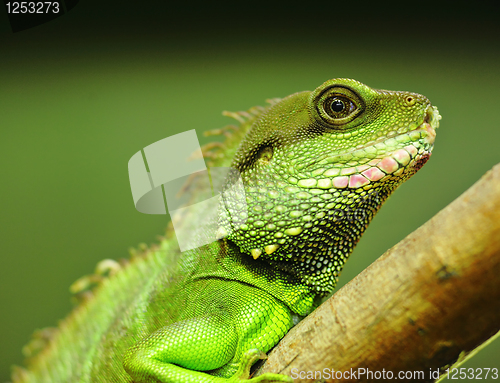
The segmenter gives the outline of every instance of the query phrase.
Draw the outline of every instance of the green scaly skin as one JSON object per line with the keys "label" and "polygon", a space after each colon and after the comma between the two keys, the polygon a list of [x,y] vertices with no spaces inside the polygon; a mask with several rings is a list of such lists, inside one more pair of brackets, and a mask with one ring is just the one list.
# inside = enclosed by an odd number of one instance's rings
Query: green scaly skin
{"label": "green scaly skin", "polygon": [[[268,374],[248,379],[250,366],[274,346],[302,318],[312,311],[326,295],[333,290],[344,263],[375,213],[394,190],[424,165],[430,155],[440,115],[425,97],[414,93],[375,90],[353,80],[335,79],[323,84],[314,91],[296,93],[268,106],[232,115],[243,123],[230,135],[231,126],[222,132],[228,137],[226,142],[205,150],[211,166],[231,166],[240,172],[245,188],[247,206],[229,201],[233,209],[231,214],[221,214],[218,226],[221,240],[181,254],[171,228],[160,244],[134,256],[124,266],[111,262],[100,266],[97,274],[77,282],[83,301],[60,325],[43,347],[36,346],[45,335],[39,334],[25,350],[30,356],[27,369],[15,368],[13,382],[93,382],[167,382],[184,383],[207,382],[235,382],[245,378],[249,382],[292,382],[291,378],[283,375]],[[243,224],[235,219],[240,213],[248,216]],[[97,281],[98,286],[92,291],[84,287]],[[100,278],[101,273],[111,273],[110,278]]]}

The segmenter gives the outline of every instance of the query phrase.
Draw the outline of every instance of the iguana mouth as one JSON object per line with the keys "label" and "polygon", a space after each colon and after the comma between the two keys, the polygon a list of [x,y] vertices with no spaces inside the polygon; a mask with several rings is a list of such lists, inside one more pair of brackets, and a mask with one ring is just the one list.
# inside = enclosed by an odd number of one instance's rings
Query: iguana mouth
{"label": "iguana mouth", "polygon": [[[383,137],[378,140],[370,142],[361,147],[356,148],[356,150],[351,151],[351,153],[361,149],[365,149],[370,147],[374,147],[378,144],[379,145],[391,139],[395,139],[401,142],[409,135],[409,141],[416,141],[422,139],[431,146],[434,142],[436,134],[435,129],[439,128],[439,121],[441,117],[436,107],[429,106],[424,117],[423,122],[414,129],[410,129],[401,133],[392,132]],[[420,137],[416,136],[416,133],[424,133]],[[408,134],[412,133],[412,135]]]}
{"label": "iguana mouth", "polygon": [[421,124],[412,129],[399,133],[390,134],[376,141],[371,142],[364,146],[348,152],[323,159],[326,163],[335,164],[331,168],[325,171],[317,180],[313,179],[299,180],[297,185],[301,187],[327,189],[332,188],[340,189],[347,188],[356,189],[377,181],[384,180],[390,177],[402,175],[408,169],[413,168],[417,171],[430,157],[436,135],[435,129],[438,129],[440,117],[437,107],[429,106]]}
{"label": "iguana mouth", "polygon": [[426,116],[425,116],[424,121],[417,129],[424,129],[427,133],[427,137],[424,138],[425,142],[431,145],[434,143],[436,135],[435,129],[439,128],[439,121],[441,117],[436,107],[429,107],[426,112]]}

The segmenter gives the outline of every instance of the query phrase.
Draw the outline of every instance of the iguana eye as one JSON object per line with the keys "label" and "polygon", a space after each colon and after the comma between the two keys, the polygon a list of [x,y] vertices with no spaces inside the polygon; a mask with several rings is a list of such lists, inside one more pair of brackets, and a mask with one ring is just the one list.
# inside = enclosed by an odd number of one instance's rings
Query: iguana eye
{"label": "iguana eye", "polygon": [[364,111],[364,104],[360,97],[355,92],[348,88],[337,86],[325,90],[315,98],[316,108],[320,118],[329,125],[338,129],[349,123]]}
{"label": "iguana eye", "polygon": [[325,112],[331,117],[335,119],[342,118],[346,117],[353,112],[356,108],[355,104],[350,100],[348,98],[339,96],[334,97],[326,100],[324,107]]}
{"label": "iguana eye", "polygon": [[344,103],[340,99],[336,98],[332,101],[331,105],[331,109],[335,112],[341,112],[345,107]]}

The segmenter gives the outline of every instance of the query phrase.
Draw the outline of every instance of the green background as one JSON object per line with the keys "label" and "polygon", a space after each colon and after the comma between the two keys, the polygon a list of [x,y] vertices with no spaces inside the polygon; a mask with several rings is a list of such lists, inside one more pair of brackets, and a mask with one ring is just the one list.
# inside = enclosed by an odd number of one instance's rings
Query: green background
{"label": "green background", "polygon": [[[69,285],[79,277],[93,272],[95,264],[102,259],[128,257],[127,249],[142,242],[153,243],[167,224],[168,217],[139,214],[134,208],[127,173],[127,161],[138,150],[165,137],[195,128],[202,144],[208,141],[201,133],[233,122],[220,114],[222,110],[245,110],[270,98],[314,88],[331,77],[350,77],[376,88],[413,91],[426,95],[439,109],[443,117],[432,158],[422,171],[400,188],[379,213],[354,252],[341,277],[342,286],[375,259],[446,206],[500,160],[499,95],[500,88],[498,6],[487,2],[475,9],[468,2],[454,2],[439,6],[425,1],[401,6],[398,2],[315,3],[311,6],[252,2],[239,5],[196,3],[175,6],[162,2],[109,2],[88,1],[82,1],[70,13],[44,25],[14,34],[8,31],[5,15],[1,15],[0,56],[0,157],[1,161],[0,240],[0,383],[9,379],[10,364],[22,364],[21,349],[35,329],[54,325],[71,310]],[[500,367],[500,341],[495,341],[463,367]]]}

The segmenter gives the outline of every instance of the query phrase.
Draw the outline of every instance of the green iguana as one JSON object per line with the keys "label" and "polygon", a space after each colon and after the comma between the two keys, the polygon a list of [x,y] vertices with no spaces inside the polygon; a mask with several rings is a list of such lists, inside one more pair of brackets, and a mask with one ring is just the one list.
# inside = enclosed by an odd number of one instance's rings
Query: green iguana
{"label": "green iguana", "polygon": [[[121,262],[107,261],[99,264],[95,275],[81,279],[73,288],[81,291],[82,301],[55,331],[39,331],[24,351],[28,355],[27,369],[15,367],[12,382],[62,383],[75,382],[173,382],[177,383],[220,382],[291,382],[291,377],[272,373],[249,379],[250,366],[262,357],[301,319],[307,315],[333,290],[342,267],[375,213],[394,190],[423,166],[430,156],[440,115],[425,96],[413,93],[376,90],[350,79],[332,79],[312,91],[299,92],[282,99],[273,99],[267,107],[255,107],[246,112],[226,113],[240,121],[240,127],[230,126],[214,133],[227,136],[224,142],[203,147],[204,157],[212,167],[230,166],[240,172],[245,190],[246,204],[241,205],[248,219],[241,225],[226,216],[224,224],[231,226],[232,232],[209,244],[181,253],[171,226],[159,244],[133,254],[130,260]],[[94,283],[94,289],[83,288]]]}

